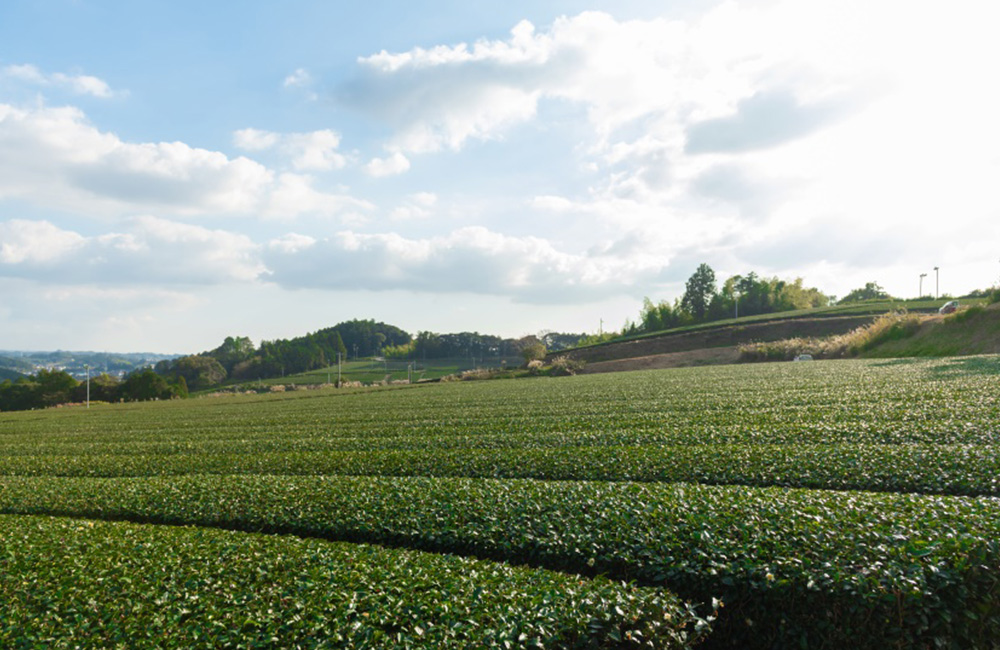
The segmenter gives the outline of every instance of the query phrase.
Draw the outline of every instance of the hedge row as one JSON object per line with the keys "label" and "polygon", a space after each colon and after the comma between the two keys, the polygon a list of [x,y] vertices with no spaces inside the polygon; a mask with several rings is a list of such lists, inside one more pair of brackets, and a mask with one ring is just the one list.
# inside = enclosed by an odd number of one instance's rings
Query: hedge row
{"label": "hedge row", "polygon": [[221,531],[34,517],[1,516],[0,525],[0,648],[431,648],[688,648],[698,638],[701,622],[677,598],[662,590],[635,588],[603,579],[585,580],[549,571],[514,568],[498,563],[397,549]]}
{"label": "hedge row", "polygon": [[997,499],[668,484],[346,477],[193,476],[169,478],[92,479],[10,478],[0,479],[0,511],[68,514],[299,534],[346,541],[369,542],[489,558],[665,586],[691,601],[708,602],[716,596],[726,603],[709,643],[717,647],[771,648],[776,647],[995,647],[1000,631],[1000,506]]}
{"label": "hedge row", "polygon": [[1000,444],[1000,403],[997,399],[1000,357],[920,361],[857,361],[686,369],[508,382],[469,382],[350,394],[330,390],[280,396],[223,398],[4,414],[0,418],[0,454],[203,453],[244,453],[342,450],[495,448],[671,444]]}
{"label": "hedge row", "polygon": [[242,474],[416,476],[705,483],[923,493],[975,496],[1000,496],[1000,455],[993,446],[953,445],[694,445],[682,446],[544,448],[509,450],[444,450],[431,454],[417,451],[319,452],[244,454],[208,454],[68,456],[0,456],[0,476],[86,476],[99,477],[204,474]]}

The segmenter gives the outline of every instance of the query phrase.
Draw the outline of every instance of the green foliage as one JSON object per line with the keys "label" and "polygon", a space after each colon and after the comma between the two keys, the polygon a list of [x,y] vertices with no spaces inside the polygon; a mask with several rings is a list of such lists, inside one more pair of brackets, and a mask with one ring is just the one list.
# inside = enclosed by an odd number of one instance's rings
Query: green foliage
{"label": "green foliage", "polygon": [[144,448],[129,454],[94,454],[81,447],[81,455],[13,455],[0,458],[0,476],[61,476],[90,477],[177,476],[190,474],[416,476],[594,481],[679,482],[725,485],[776,486],[805,488],[1000,497],[1000,459],[990,445],[865,442],[861,443],[753,444],[745,443],[574,446],[530,448],[502,447],[498,438],[492,437],[481,442],[498,444],[499,448],[445,448],[446,440],[435,440],[433,453],[412,449],[394,449],[299,451],[263,451],[251,454],[209,450],[196,454],[160,453]]}
{"label": "green foliage", "polygon": [[53,406],[70,402],[78,383],[72,376],[61,370],[40,369],[33,377],[22,377],[13,382],[6,380],[0,383],[0,411],[26,410]]}
{"label": "green foliage", "polygon": [[880,286],[875,282],[867,282],[864,287],[852,290],[849,294],[839,300],[838,304],[847,304],[857,302],[873,300],[888,300],[892,297]]}
{"label": "green foliage", "polygon": [[[226,368],[215,358],[210,356],[193,355],[183,357],[167,363],[165,371],[158,368],[159,372],[175,382],[182,378],[185,382],[185,389],[200,390],[217,385],[226,379],[227,375]],[[232,341],[231,337],[227,341]]]}
{"label": "green foliage", "polygon": [[708,264],[702,263],[687,281],[685,287],[685,292],[680,302],[681,307],[693,316],[695,320],[705,320],[712,298],[716,295],[715,274]]}
{"label": "green foliage", "polygon": [[506,562],[637,581],[640,585],[665,586],[685,597],[705,602],[717,597],[740,614],[718,620],[728,637],[743,647],[784,647],[803,637],[813,646],[869,648],[931,646],[936,640],[974,648],[1000,634],[999,573],[992,569],[1000,560],[1000,504],[990,499],[665,484],[448,479],[394,479],[361,477],[192,477],[164,479],[6,479],[0,492],[0,508],[6,512],[67,514],[296,534],[327,539],[383,544],[502,560]]}
{"label": "green foliage", "polygon": [[472,648],[623,648],[626,636],[641,639],[655,647],[688,648],[696,638],[693,628],[699,621],[673,596],[660,590],[640,589],[601,579],[582,581],[573,576],[515,568],[489,562],[396,549],[220,531],[63,519],[1,516],[0,554],[5,572],[0,587],[4,615],[0,619],[0,645],[6,648],[69,647],[186,648]]}
{"label": "green foliage", "polygon": [[[210,357],[218,362],[225,371],[224,377],[232,372],[236,365],[251,360],[255,353],[255,348],[250,338],[246,337],[236,337],[228,336],[219,347],[202,355],[204,357]],[[184,375],[190,385],[190,377]]]}
{"label": "green foliage", "polygon": [[573,346],[584,346],[595,345],[617,339],[621,335],[616,332],[603,332],[598,334],[588,335],[582,335],[577,339]]}
{"label": "green foliage", "polygon": [[728,278],[720,290],[716,292],[714,271],[706,264],[702,264],[687,282],[685,296],[671,304],[665,300],[655,304],[648,298],[644,298],[639,323],[625,328],[623,334],[632,336],[643,333],[656,332],[689,326],[693,323],[715,322],[734,318],[801,310],[809,310],[827,306],[832,299],[816,288],[806,288],[801,277],[789,282],[776,278],[762,278],[753,272]]}
{"label": "green foliage", "polygon": [[174,392],[168,384],[166,380],[150,368],[146,368],[135,372],[128,376],[121,384],[119,394],[126,401],[142,401],[164,399],[168,399],[173,396]]}
{"label": "green foliage", "polygon": [[527,364],[533,361],[543,361],[547,353],[545,346],[540,342],[535,342],[527,345],[521,350],[521,354]]}
{"label": "green foliage", "polygon": [[18,379],[22,379],[28,376],[18,371],[2,367],[0,367],[0,381],[8,380],[10,381],[14,381]]}
{"label": "green foliage", "polygon": [[[712,610],[712,597],[724,600],[708,647],[992,647],[998,630],[1000,507],[996,498],[999,356],[926,361],[846,361],[688,369],[501,382],[460,382],[379,390],[320,391],[0,414],[0,511],[57,514],[285,533],[485,558],[665,587]],[[119,585],[95,563],[79,565],[47,556],[4,520],[0,539],[13,539],[48,569],[50,578],[36,583],[30,570],[3,571],[0,589],[40,584],[30,595],[49,605],[64,573],[92,572],[110,585]],[[452,584],[426,572],[392,582],[402,603],[418,602],[430,584]],[[160,610],[166,605],[114,591],[94,601],[109,609]],[[273,547],[259,552],[265,580],[283,584],[268,568],[280,557],[299,567],[298,557]],[[106,546],[115,562],[129,563],[143,553],[144,541],[131,547]],[[85,621],[104,620],[90,611],[81,619],[56,609],[64,624],[86,634]],[[75,548],[77,537],[62,530],[52,536]],[[100,550],[103,538],[81,538],[80,545]],[[535,601],[512,603],[506,621]],[[187,586],[204,603],[223,591],[198,592]],[[470,618],[483,630],[500,619]],[[123,478],[57,478],[56,473]],[[306,599],[303,618],[322,606]],[[250,578],[236,560],[233,579]],[[198,558],[220,557],[200,548]],[[566,629],[582,630],[577,618]]]}

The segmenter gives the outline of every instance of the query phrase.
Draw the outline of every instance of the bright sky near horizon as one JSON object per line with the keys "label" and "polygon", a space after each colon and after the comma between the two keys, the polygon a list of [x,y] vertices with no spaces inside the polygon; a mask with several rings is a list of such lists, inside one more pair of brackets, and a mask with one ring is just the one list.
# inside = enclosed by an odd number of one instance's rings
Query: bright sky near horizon
{"label": "bright sky near horizon", "polygon": [[194,352],[216,347],[227,334],[263,339],[292,337],[352,318],[375,318],[412,331],[465,331],[517,336],[545,329],[577,332],[616,328],[639,313],[642,297],[673,300],[701,261],[712,265],[719,279],[749,271],[793,279],[841,296],[871,280],[902,297],[933,291],[937,265],[941,293],[958,294],[996,284],[1000,275],[1000,92],[995,88],[1000,4],[975,0],[936,2],[893,0],[644,0],[477,3],[463,0],[405,1],[4,0],[0,5],[0,348]]}

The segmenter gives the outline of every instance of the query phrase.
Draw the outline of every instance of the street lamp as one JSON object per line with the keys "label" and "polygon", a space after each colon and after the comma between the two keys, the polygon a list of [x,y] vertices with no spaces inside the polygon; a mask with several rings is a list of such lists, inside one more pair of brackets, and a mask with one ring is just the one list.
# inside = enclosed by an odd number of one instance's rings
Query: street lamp
{"label": "street lamp", "polygon": [[922,272],[919,276],[920,284],[919,282],[919,287],[918,298],[922,298],[923,294],[922,293],[922,283],[923,279],[927,274]]}
{"label": "street lamp", "polygon": [[89,364],[85,364],[86,374],[86,408],[90,409],[89,408],[90,404],[90,368]]}
{"label": "street lamp", "polygon": [[939,296],[939,267],[936,266],[932,268],[935,272],[936,279],[935,298],[936,300]]}

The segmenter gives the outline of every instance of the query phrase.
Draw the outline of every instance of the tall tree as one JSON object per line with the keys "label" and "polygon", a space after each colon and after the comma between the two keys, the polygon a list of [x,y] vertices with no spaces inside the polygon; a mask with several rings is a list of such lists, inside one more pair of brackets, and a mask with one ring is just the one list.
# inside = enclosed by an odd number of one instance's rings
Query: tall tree
{"label": "tall tree", "polygon": [[681,301],[682,308],[686,310],[697,320],[703,320],[706,314],[711,301],[716,292],[715,273],[708,264],[702,263],[687,281],[685,293]]}
{"label": "tall tree", "polygon": [[891,297],[884,289],[875,282],[867,282],[864,287],[853,290],[846,296],[839,301],[839,304],[869,300],[881,300],[890,299]]}

